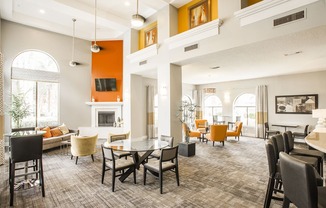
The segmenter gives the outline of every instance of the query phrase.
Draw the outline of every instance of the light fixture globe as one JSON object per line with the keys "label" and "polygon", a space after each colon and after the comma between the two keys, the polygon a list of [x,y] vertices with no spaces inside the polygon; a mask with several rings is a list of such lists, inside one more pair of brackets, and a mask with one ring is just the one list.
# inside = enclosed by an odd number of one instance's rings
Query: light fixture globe
{"label": "light fixture globe", "polygon": [[134,14],[133,16],[132,14],[131,25],[134,27],[139,27],[143,26],[144,23],[146,19],[142,16],[138,14]]}
{"label": "light fixture globe", "polygon": [[96,53],[100,52],[100,48],[95,42],[91,47],[91,51],[94,53]]}

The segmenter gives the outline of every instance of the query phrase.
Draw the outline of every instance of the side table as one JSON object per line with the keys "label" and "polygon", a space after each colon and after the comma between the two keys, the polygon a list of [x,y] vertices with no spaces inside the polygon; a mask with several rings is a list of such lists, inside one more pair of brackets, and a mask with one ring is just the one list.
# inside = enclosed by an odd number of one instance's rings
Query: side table
{"label": "side table", "polygon": [[185,142],[181,142],[180,144],[179,142],[179,153],[180,155],[188,157],[193,156],[195,155],[195,151],[196,143],[190,142],[189,143]]}

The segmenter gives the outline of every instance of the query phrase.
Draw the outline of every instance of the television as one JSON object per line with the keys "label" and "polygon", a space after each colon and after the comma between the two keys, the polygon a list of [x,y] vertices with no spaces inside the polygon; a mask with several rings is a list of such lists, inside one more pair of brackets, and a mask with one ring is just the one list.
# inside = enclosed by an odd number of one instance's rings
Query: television
{"label": "television", "polygon": [[116,79],[114,78],[96,78],[95,81],[95,85],[96,91],[115,91],[117,90],[116,85]]}

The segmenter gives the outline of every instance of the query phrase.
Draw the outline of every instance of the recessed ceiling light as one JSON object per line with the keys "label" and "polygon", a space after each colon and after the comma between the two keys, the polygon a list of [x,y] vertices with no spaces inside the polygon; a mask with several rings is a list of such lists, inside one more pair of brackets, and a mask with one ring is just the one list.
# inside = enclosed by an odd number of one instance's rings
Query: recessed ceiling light
{"label": "recessed ceiling light", "polygon": [[124,4],[126,6],[130,6],[130,2],[129,1],[125,1]]}
{"label": "recessed ceiling light", "polygon": [[45,10],[41,9],[38,11],[42,14],[46,13],[45,12]]}
{"label": "recessed ceiling light", "polygon": [[304,52],[301,51],[297,51],[293,53],[289,53],[283,55],[286,56],[296,55]]}
{"label": "recessed ceiling light", "polygon": [[214,67],[210,67],[210,69],[219,69],[221,67],[219,66],[212,66]]}

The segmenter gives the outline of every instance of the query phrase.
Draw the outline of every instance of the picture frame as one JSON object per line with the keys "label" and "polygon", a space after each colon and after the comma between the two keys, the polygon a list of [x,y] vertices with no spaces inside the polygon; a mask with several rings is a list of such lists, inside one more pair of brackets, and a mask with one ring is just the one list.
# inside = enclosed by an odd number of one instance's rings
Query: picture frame
{"label": "picture frame", "polygon": [[155,26],[145,31],[144,38],[145,38],[144,43],[145,43],[145,47],[148,47],[149,46],[157,43],[157,26]]}
{"label": "picture frame", "polygon": [[312,110],[317,109],[318,109],[318,94],[306,94],[302,95],[289,95],[275,96],[275,113],[278,114],[312,114]]}
{"label": "picture frame", "polygon": [[210,21],[211,17],[210,10],[211,10],[210,5],[210,0],[203,0],[199,2],[188,8],[189,18],[188,20],[189,24],[189,28],[191,29],[203,24],[204,24]]}

